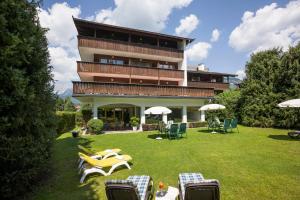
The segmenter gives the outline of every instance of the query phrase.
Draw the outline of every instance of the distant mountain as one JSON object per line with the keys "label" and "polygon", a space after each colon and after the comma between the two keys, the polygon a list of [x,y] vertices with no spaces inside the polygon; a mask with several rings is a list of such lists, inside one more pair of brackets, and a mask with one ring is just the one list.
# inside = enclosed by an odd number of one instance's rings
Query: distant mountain
{"label": "distant mountain", "polygon": [[58,93],[58,96],[63,99],[66,99],[67,97],[71,97],[71,101],[75,104],[78,105],[76,104],[81,104],[79,103],[81,102],[76,99],[72,97],[72,95],[73,93],[71,88],[69,88],[64,91],[65,92]]}
{"label": "distant mountain", "polygon": [[243,81],[238,78],[234,77],[230,77],[229,79],[229,83],[237,85],[242,83],[241,82]]}

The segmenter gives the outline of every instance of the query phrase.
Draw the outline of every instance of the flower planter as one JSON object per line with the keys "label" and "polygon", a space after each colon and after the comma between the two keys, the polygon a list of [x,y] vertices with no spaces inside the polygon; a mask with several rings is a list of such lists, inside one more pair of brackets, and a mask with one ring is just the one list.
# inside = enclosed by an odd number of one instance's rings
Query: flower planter
{"label": "flower planter", "polygon": [[79,131],[73,131],[71,132],[73,137],[75,138],[78,137],[79,133]]}

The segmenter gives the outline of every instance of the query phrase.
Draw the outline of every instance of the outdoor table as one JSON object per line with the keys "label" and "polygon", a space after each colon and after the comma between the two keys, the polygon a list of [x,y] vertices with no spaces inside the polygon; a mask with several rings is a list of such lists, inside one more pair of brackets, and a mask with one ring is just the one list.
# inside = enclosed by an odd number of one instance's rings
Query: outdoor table
{"label": "outdoor table", "polygon": [[155,199],[158,200],[176,200],[177,196],[179,195],[179,191],[178,189],[174,187],[168,186],[168,190],[166,192],[164,196],[158,196],[159,192],[156,193],[156,195]]}

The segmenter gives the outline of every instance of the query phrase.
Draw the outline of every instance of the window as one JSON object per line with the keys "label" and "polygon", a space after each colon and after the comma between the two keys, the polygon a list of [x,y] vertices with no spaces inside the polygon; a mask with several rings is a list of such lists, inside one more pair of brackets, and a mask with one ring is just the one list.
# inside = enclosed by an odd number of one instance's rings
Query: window
{"label": "window", "polygon": [[120,65],[124,65],[124,61],[119,59],[114,59],[100,58],[99,62],[103,64],[111,64]]}
{"label": "window", "polygon": [[109,63],[107,62],[109,61],[105,58],[101,58],[100,61],[100,63],[105,64]]}
{"label": "window", "polygon": [[174,65],[166,64],[160,64],[159,62],[159,68],[164,69],[174,69],[175,68]]}

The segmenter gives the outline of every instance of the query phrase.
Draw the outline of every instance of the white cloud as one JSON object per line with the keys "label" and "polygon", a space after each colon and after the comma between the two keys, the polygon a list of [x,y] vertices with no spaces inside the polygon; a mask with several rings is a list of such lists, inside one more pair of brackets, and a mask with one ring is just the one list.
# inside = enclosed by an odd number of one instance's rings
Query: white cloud
{"label": "white cloud", "polygon": [[241,24],[234,29],[231,34],[229,38],[229,45],[233,48],[238,51],[249,52],[255,52],[275,47],[283,47],[285,51],[289,45],[295,45],[300,39],[300,0],[290,2],[284,7],[279,7],[275,2],[262,8],[257,10],[256,13],[247,11],[243,15]]}
{"label": "white cloud", "polygon": [[198,62],[208,57],[208,51],[211,49],[212,45],[206,42],[199,42],[193,45],[193,46],[186,50],[187,59],[191,61],[196,61]]}
{"label": "white cloud", "polygon": [[145,0],[141,1],[137,0],[114,0],[115,6],[114,8],[109,8],[100,10],[93,16],[88,17],[89,19],[93,19],[94,21],[111,24],[129,27],[149,30],[152,31],[160,31],[164,29],[166,25],[168,18],[171,13],[173,9],[180,9],[189,5],[193,1],[191,0]]}
{"label": "white cloud", "polygon": [[246,74],[244,70],[241,69],[237,71],[236,74],[238,79],[243,80],[246,76]]}
{"label": "white cloud", "polygon": [[193,30],[195,30],[199,22],[199,21],[196,15],[192,14],[190,14],[190,15],[180,20],[180,25],[177,27],[176,27],[175,31],[177,35],[186,36],[190,34]]}
{"label": "white cloud", "polygon": [[212,32],[211,39],[210,40],[211,42],[215,42],[218,41],[219,38],[221,33],[220,32],[218,29],[214,29]]}
{"label": "white cloud", "polygon": [[56,79],[55,90],[59,91],[63,91],[66,89],[71,87],[71,80],[78,79],[76,71],[76,60],[79,60],[79,54],[77,48],[77,32],[71,16],[79,17],[80,13],[80,7],[70,7],[67,3],[63,3],[57,3],[53,4],[51,8],[47,10],[40,9],[39,13],[39,17],[41,26],[49,29],[46,35],[49,45],[50,63],[53,67],[54,81]]}

